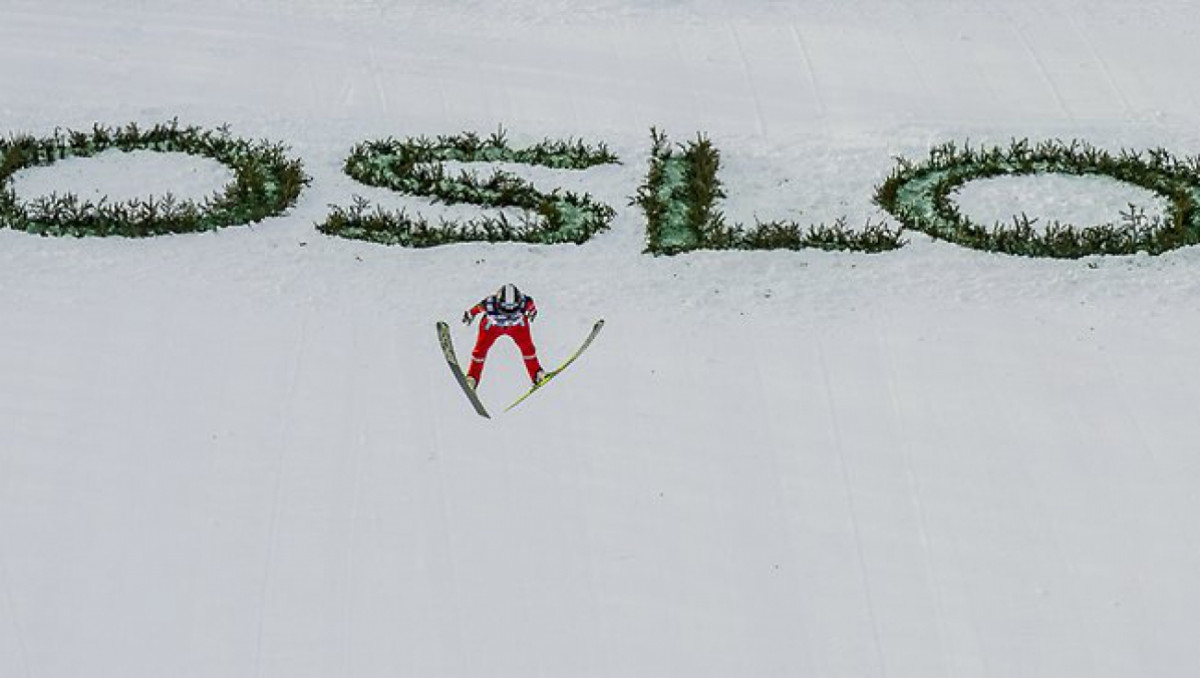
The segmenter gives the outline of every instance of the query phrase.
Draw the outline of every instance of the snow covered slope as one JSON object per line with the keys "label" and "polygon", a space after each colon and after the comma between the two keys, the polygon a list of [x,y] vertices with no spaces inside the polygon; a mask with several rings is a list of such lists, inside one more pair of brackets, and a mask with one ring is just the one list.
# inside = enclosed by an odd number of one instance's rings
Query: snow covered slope
{"label": "snow covered slope", "polygon": [[[659,259],[644,255],[644,218],[627,203],[644,175],[652,124],[683,140],[706,131],[722,151],[730,219],[879,220],[870,196],[898,153],[917,158],[938,141],[1006,142],[1010,137],[1081,138],[1106,148],[1165,146],[1179,155],[1200,153],[1199,6],[1181,0],[956,2],[952,0],[473,2],[374,0],[1,0],[0,132],[48,134],[56,128],[179,120],[288,143],[314,180],[288,216],[209,234],[140,240],[55,240],[0,230],[0,676],[27,678],[502,676],[997,676],[1180,677],[1200,675],[1200,419],[1200,252],[1077,261],[1026,260],[966,250],[916,234],[896,253],[708,252]],[[445,209],[357,185],[340,171],[351,145],[375,137],[493,131],[502,124],[519,143],[572,135],[608,143],[624,164],[577,173],[521,170],[543,186],[587,190],[619,211],[611,231],[577,246],[467,245],[412,251],[324,237],[312,225],[356,194],[438,215]],[[587,356],[510,415],[486,422],[473,415],[443,365],[432,327],[510,280],[539,299],[535,337],[548,364],[568,353],[598,316],[609,323]],[[225,180],[219,166],[112,154],[22,174],[22,197],[58,190],[204,195]],[[1052,195],[1021,186],[963,194],[964,206],[985,215],[1052,207],[1058,219],[1126,201],[1128,186],[1059,184]],[[514,347],[495,348],[480,393],[495,407],[518,395],[524,379]],[[472,331],[456,326],[461,351]]]}

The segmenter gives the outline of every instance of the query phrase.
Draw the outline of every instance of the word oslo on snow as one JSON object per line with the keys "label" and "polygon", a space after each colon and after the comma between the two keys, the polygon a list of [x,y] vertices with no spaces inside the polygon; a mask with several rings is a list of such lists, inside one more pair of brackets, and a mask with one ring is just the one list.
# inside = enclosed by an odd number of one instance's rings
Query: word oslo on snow
{"label": "word oslo on snow", "polygon": [[[640,207],[646,219],[646,253],[672,255],[695,250],[827,249],[876,253],[902,248],[905,228],[975,249],[1029,256],[1070,258],[1143,252],[1158,254],[1200,242],[1200,158],[1177,159],[1165,150],[1107,152],[1083,141],[1014,141],[1007,147],[936,146],[922,163],[900,158],[889,177],[875,189],[873,200],[901,224],[894,230],[882,221],[851,229],[844,218],[805,227],[793,221],[760,222],[751,226],[727,223],[719,205],[726,196],[719,177],[720,152],[705,135],[674,145],[663,132],[652,129],[648,173],[629,203]],[[0,141],[0,226],[46,236],[109,236],[144,237],[209,230],[251,223],[286,213],[311,180],[283,144],[234,138],[227,126],[209,130],[172,121],[148,128],[95,126],[89,131],[57,130],[51,137],[15,136]],[[511,172],[495,167],[486,178],[466,169],[451,171],[447,163],[506,163],[578,171],[621,162],[603,143],[548,139],[531,146],[514,148],[501,130],[486,137],[470,132],[447,136],[368,141],[354,145],[342,169],[360,183],[445,203],[520,209],[521,217],[510,220],[502,211],[461,220],[437,220],[376,206],[356,195],[349,206],[335,206],[316,229],[330,235],[408,247],[430,247],[459,242],[583,243],[609,227],[616,210],[585,193],[540,190]],[[184,153],[211,158],[233,169],[234,181],[204,201],[178,200],[171,195],[121,203],[82,200],[73,194],[45,196],[26,202],[19,199],[11,181],[15,172],[72,157],[87,157],[110,150]],[[1035,227],[1037,220],[1021,215],[1011,223],[977,224],[957,209],[951,194],[970,181],[996,176],[1044,174],[1105,176],[1149,190],[1167,200],[1165,215],[1150,217],[1133,205],[1115,222],[1083,227],[1054,222]]]}

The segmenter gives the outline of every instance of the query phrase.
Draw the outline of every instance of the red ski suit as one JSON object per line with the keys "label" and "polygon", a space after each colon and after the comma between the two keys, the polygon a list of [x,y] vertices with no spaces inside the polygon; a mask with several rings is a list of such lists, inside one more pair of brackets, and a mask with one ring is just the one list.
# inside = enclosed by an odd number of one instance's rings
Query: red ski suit
{"label": "red ski suit", "polygon": [[538,373],[542,370],[532,338],[530,330],[530,324],[537,314],[537,308],[532,298],[525,295],[517,311],[508,312],[501,309],[495,295],[485,299],[467,311],[471,318],[483,314],[472,356],[471,364],[467,374],[478,383],[481,378],[486,357],[492,345],[499,337],[507,335],[512,338],[520,350],[531,381],[536,382]]}

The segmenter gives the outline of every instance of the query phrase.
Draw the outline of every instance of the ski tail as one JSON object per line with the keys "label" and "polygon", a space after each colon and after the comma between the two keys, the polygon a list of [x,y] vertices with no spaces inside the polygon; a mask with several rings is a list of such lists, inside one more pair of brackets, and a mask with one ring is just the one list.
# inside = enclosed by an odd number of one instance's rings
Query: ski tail
{"label": "ski tail", "polygon": [[485,418],[491,418],[489,414],[475,391],[468,383],[459,363],[454,349],[448,324],[440,320],[436,325],[440,345],[449,368],[458,384],[478,414]]}

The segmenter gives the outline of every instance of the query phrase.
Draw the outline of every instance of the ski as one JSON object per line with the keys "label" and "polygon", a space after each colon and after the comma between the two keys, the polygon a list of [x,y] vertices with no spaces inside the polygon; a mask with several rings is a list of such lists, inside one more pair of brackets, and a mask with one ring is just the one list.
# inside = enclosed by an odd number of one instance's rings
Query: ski
{"label": "ski", "polygon": [[451,338],[449,327],[445,322],[439,321],[436,326],[441,347],[448,365],[457,382],[471,403],[477,413],[484,418],[490,418],[489,414],[473,388],[469,385],[458,361]]}
{"label": "ski", "polygon": [[562,372],[582,354],[590,345],[605,324],[605,320],[599,319],[593,326],[590,332],[578,349],[566,359],[566,361],[553,371],[548,372],[542,380],[533,386],[519,398],[505,409],[506,412],[514,408],[537,391],[543,387],[552,379]]}

